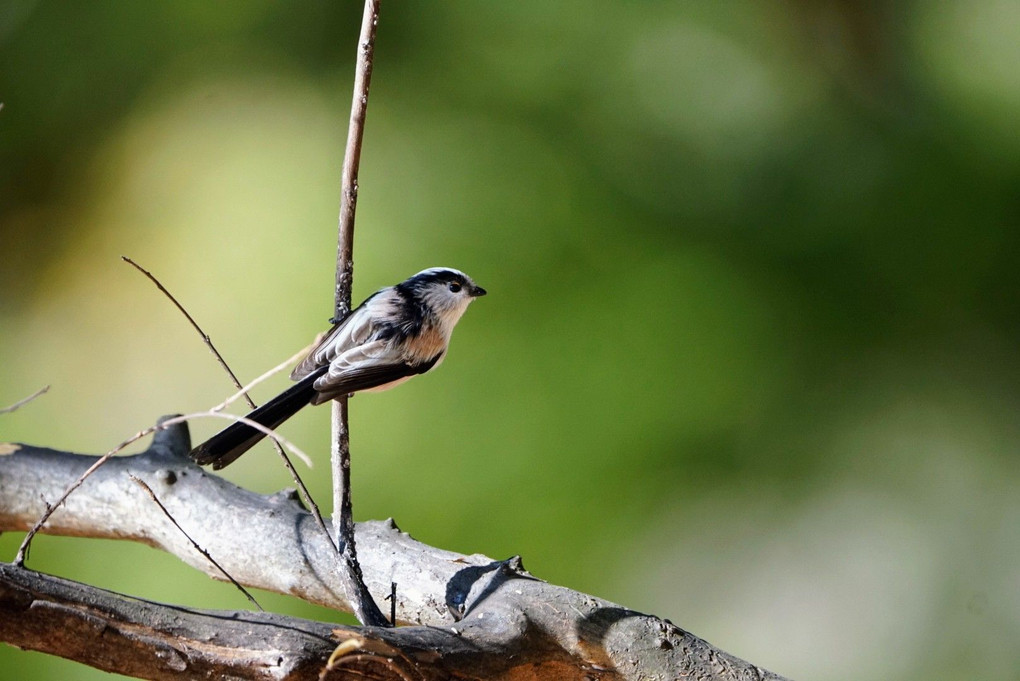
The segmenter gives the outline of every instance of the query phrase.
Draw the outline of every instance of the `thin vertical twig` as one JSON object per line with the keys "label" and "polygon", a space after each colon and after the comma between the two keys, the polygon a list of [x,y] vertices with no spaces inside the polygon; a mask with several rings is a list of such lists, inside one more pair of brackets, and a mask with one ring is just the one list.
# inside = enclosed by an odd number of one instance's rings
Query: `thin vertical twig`
{"label": "thin vertical twig", "polygon": [[[350,119],[342,172],[341,199],[338,229],[334,319],[337,323],[350,313],[353,275],[353,238],[358,189],[358,173],[367,107],[380,0],[366,0],[361,28]],[[365,585],[356,554],[350,480],[350,458],[347,398],[342,396],[332,402],[332,429],[331,462],[333,477],[333,519],[337,544],[341,552],[341,576],[352,610],[363,625],[390,626]]]}

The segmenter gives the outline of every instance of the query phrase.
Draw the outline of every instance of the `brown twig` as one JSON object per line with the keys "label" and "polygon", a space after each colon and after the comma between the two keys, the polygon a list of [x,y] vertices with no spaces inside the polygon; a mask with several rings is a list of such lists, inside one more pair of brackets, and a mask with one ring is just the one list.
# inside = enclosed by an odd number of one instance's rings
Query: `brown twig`
{"label": "brown twig", "polygon": [[[353,272],[353,234],[358,191],[358,173],[367,107],[380,0],[366,0],[361,29],[348,135],[343,164],[336,272],[334,319],[337,323],[350,313]],[[356,616],[363,625],[390,626],[365,585],[356,554],[350,483],[350,459],[347,398],[341,397],[332,402],[332,420],[331,462],[333,478],[333,520],[337,535],[336,542],[341,548],[341,569],[346,590]]]}
{"label": "brown twig", "polygon": [[280,363],[249,382],[216,406],[212,407],[209,411],[221,411],[241,397],[247,397],[251,389],[270,378],[308,354],[313,345],[308,345]]}
{"label": "brown twig", "polygon": [[19,566],[23,566],[28,554],[33,538],[54,513],[74,491],[80,487],[86,479],[114,455],[144,436],[156,430],[158,426],[153,426],[149,428],[139,432],[99,458],[69,486],[65,490],[59,499],[54,504],[47,503],[46,510],[35,524],[25,535],[13,562]]}
{"label": "brown twig", "polygon": [[396,626],[397,585],[396,581],[391,581],[391,588],[389,596],[387,597],[390,602],[390,622],[392,626]]}
{"label": "brown twig", "polygon": [[[210,337],[200,326],[185,308],[154,275],[127,256],[121,256],[122,260],[131,265],[153,282],[157,287],[177,308],[185,317],[196,331],[232,381],[234,385],[252,410],[257,406],[248,393],[251,387],[280,370],[286,363],[275,368],[257,379],[247,386],[243,386],[235,374],[212,342]],[[337,547],[327,528],[317,505],[297,471],[279,443],[273,440],[273,445],[295,483],[305,504],[309,509],[320,528]],[[236,394],[212,410],[217,412],[236,398]],[[311,462],[306,457],[305,464],[311,466]]]}
{"label": "brown twig", "polygon": [[[47,385],[28,396],[7,407],[0,409],[0,414],[5,414],[13,412],[28,403],[47,392],[51,387]],[[0,108],[2,108],[2,104],[0,104]]]}
{"label": "brown twig", "polygon": [[249,591],[233,578],[219,563],[186,532],[156,495],[149,485],[133,474],[129,474],[129,478],[142,488],[168,519],[180,532],[196,550],[200,553],[214,566],[259,610],[265,612],[262,607]]}
{"label": "brown twig", "polygon": [[[205,344],[231,379],[236,387],[240,390],[242,389],[241,383],[212,342],[210,336],[206,334],[190,314],[184,307],[157,278],[130,258],[131,257],[121,255],[122,260],[132,266],[152,281],[155,285],[177,308],[185,317],[200,336]],[[250,407],[255,408],[255,404],[247,394],[244,395]]]}

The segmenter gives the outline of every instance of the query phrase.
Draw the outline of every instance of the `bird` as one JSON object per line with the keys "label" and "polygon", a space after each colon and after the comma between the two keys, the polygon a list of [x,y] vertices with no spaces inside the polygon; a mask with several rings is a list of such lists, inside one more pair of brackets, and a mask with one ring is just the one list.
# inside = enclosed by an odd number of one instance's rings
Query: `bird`
{"label": "bird", "polygon": [[[274,429],[309,404],[317,405],[358,392],[386,390],[437,367],[445,358],[453,329],[472,301],[488,293],[460,270],[444,267],[433,267],[417,273],[399,284],[381,289],[370,296],[342,320],[337,321],[296,367],[289,377],[297,383],[245,416],[269,429]],[[220,469],[233,462],[265,437],[265,433],[241,422],[236,422],[190,451],[189,457],[198,464]]]}

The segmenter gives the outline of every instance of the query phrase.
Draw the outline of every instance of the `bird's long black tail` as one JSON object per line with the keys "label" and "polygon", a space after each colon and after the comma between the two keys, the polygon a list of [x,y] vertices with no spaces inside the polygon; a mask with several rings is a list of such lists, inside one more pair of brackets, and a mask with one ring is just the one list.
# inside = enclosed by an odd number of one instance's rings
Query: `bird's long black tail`
{"label": "bird's long black tail", "polygon": [[[234,461],[265,437],[264,433],[244,423],[236,422],[193,449],[189,454],[190,458],[200,465],[212,464],[214,469],[221,469]],[[323,367],[321,370],[314,372],[268,402],[249,413],[246,418],[256,422],[270,429],[275,428],[288,419],[309,403],[316,394],[313,383],[329,367]]]}

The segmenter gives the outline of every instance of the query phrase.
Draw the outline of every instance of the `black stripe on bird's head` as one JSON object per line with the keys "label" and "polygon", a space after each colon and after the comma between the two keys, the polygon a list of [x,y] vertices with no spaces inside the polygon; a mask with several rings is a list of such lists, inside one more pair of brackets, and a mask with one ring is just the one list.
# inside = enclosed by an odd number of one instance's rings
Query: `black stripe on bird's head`
{"label": "black stripe on bird's head", "polygon": [[414,275],[395,287],[402,297],[420,305],[424,311],[441,319],[452,327],[458,320],[472,300],[487,293],[484,289],[476,285],[472,279],[461,271],[451,268],[437,267],[424,270]]}

